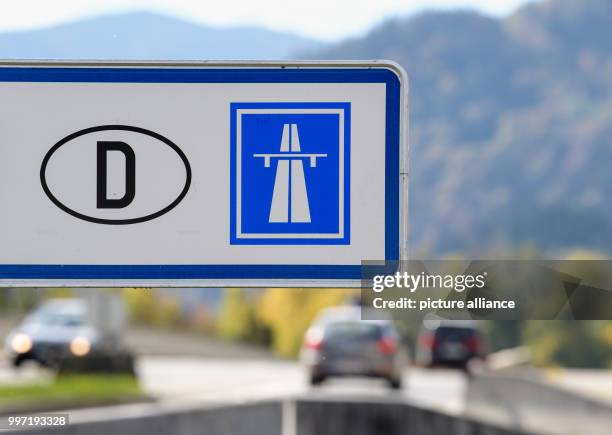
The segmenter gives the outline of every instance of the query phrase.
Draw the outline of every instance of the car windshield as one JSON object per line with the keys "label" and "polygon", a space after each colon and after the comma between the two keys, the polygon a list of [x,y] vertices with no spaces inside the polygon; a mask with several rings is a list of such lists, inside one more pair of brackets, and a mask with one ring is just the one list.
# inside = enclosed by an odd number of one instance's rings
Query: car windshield
{"label": "car windshield", "polygon": [[463,341],[477,334],[476,330],[471,328],[451,327],[441,327],[436,330],[436,335],[438,339],[445,340],[450,340]]}
{"label": "car windshield", "polygon": [[26,320],[27,323],[33,323],[51,326],[57,326],[76,327],[85,325],[85,319],[83,315],[76,313],[61,312],[50,310],[40,310],[31,315]]}
{"label": "car windshield", "polygon": [[363,340],[376,340],[380,338],[381,334],[380,328],[378,325],[361,322],[333,322],[335,323],[330,323],[325,326],[325,339],[340,339]]}

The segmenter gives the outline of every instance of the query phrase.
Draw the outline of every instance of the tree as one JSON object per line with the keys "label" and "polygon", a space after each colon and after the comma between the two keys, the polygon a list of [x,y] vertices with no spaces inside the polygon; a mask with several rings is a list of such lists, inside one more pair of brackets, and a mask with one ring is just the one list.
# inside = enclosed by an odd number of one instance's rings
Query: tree
{"label": "tree", "polygon": [[222,306],[217,325],[217,331],[220,336],[227,339],[237,341],[247,341],[256,343],[267,344],[269,340],[266,328],[256,316],[255,298],[247,294],[244,290],[237,288],[231,288],[226,290]]}
{"label": "tree", "polygon": [[305,332],[319,312],[324,308],[342,304],[350,297],[357,294],[357,290],[349,289],[303,289],[269,288],[264,291],[257,306],[257,317],[271,330],[272,346],[273,350],[284,357],[294,357],[298,355]]}

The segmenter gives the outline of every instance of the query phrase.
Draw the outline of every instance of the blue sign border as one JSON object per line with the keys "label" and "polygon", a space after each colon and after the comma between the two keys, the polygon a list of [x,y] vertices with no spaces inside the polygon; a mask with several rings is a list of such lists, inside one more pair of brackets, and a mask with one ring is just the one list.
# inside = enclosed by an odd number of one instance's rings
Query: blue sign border
{"label": "blue sign border", "polygon": [[[351,140],[350,131],[351,121],[350,117],[351,111],[350,103],[332,102],[317,103],[307,102],[299,103],[295,102],[289,103],[260,103],[234,102],[230,105],[230,144],[231,148],[230,161],[230,243],[234,245],[345,245],[350,244],[350,144]],[[250,108],[261,109],[271,108],[276,109],[280,108],[287,109],[295,108],[299,109],[322,108],[340,109],[344,111],[345,120],[344,125],[344,212],[344,237],[334,239],[315,238],[301,239],[293,238],[271,239],[263,237],[254,239],[241,239],[236,236],[236,169],[236,122],[237,110]]]}
{"label": "blue sign border", "polygon": [[[145,65],[139,67],[50,67],[12,66],[0,67],[0,82],[117,83],[382,83],[386,85],[385,198],[385,261],[399,260],[400,184],[399,180],[400,164],[400,123],[401,85],[399,77],[391,70],[384,67],[308,68],[259,68],[239,67],[233,68],[179,67],[152,67]],[[229,279],[352,280],[361,279],[361,265],[47,265],[17,264],[13,265],[0,265],[0,280],[214,280]]]}

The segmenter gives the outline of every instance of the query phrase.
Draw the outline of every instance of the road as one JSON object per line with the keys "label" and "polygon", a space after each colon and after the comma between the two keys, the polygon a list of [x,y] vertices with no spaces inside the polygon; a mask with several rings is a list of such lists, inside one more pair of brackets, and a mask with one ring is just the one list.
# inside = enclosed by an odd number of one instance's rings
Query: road
{"label": "road", "polygon": [[192,401],[233,402],[251,399],[292,395],[313,394],[384,397],[393,394],[401,394],[403,399],[424,406],[454,412],[462,412],[467,381],[462,373],[455,371],[412,369],[406,371],[403,392],[393,393],[381,382],[373,380],[332,380],[315,389],[308,386],[303,368],[297,362],[278,359],[263,349],[242,344],[230,343],[199,335],[179,334],[144,328],[131,328],[126,335],[127,344],[141,356],[138,361],[137,368],[142,386],[147,393],[166,401]]}
{"label": "road", "polygon": [[[298,362],[269,359],[210,358],[193,356],[185,357],[155,356],[143,356],[137,360],[137,369],[142,388],[148,394],[163,402],[221,403],[237,403],[249,400],[294,396],[323,395],[353,397],[400,397],[407,402],[452,413],[462,413],[467,381],[462,373],[449,370],[427,370],[413,367],[405,372],[403,391],[393,392],[381,381],[366,379],[333,379],[314,389],[308,385],[304,371]],[[4,358],[0,358],[0,384],[30,382],[47,379],[49,375],[32,364],[16,371],[9,367]]]}
{"label": "road", "polygon": [[[141,356],[137,359],[137,369],[141,384],[146,393],[163,401],[172,402],[238,402],[251,399],[313,394],[386,397],[393,394],[413,403],[450,412],[459,412],[463,409],[466,380],[461,372],[438,370],[432,371],[415,368],[406,371],[403,390],[398,393],[390,391],[383,382],[365,379],[349,380],[331,380],[319,388],[313,389],[307,384],[305,374],[298,362],[278,359],[262,348],[227,342],[197,334],[179,333],[153,329],[132,327],[126,332],[125,339],[128,346]],[[10,368],[0,349],[0,384],[27,382],[48,378],[48,374],[32,365],[17,371]],[[0,329],[0,339],[14,322],[7,322],[5,327]]]}
{"label": "road", "polygon": [[[414,367],[406,371],[404,378],[404,389],[400,392],[392,392],[381,382],[373,380],[331,380],[318,389],[307,385],[305,373],[297,362],[280,360],[261,348],[222,341],[196,334],[179,333],[143,328],[132,328],[126,332],[126,343],[141,356],[137,361],[137,368],[142,386],[146,393],[167,402],[239,402],[244,400],[294,395],[337,395],[349,397],[399,397],[409,403],[457,414],[464,410],[467,390],[467,380],[461,372],[449,370],[426,370]],[[612,385],[612,374],[608,371],[587,371],[565,370],[556,372],[547,380],[565,388],[600,399],[612,400],[609,392]],[[44,378],[45,374],[32,365],[16,372],[8,367],[6,360],[0,350],[0,384],[30,382]]]}
{"label": "road", "polygon": [[219,359],[164,357],[141,357],[137,367],[143,388],[149,393],[163,400],[186,400],[219,402],[224,401],[233,402],[257,398],[318,394],[355,397],[371,396],[382,397],[399,395],[408,402],[459,414],[463,409],[466,386],[465,376],[458,371],[444,370],[428,370],[413,368],[406,371],[404,379],[404,389],[397,393],[388,389],[383,381],[364,379],[330,380],[320,387],[314,388],[307,385],[305,374],[301,366],[295,362],[272,360],[257,360]]}

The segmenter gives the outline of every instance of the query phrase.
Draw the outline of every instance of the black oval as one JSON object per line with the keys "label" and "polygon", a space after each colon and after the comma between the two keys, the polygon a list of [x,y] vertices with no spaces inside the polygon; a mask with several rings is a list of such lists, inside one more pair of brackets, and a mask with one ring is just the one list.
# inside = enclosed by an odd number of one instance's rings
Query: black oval
{"label": "black oval", "polygon": [[[42,187],[45,193],[56,206],[65,212],[79,219],[98,224],[117,225],[123,225],[139,223],[154,219],[168,212],[178,205],[186,195],[190,187],[192,177],[190,164],[187,158],[180,148],[170,140],[159,134],[149,130],[137,127],[121,125],[105,125],[84,129],[72,134],[59,141],[48,151],[43,160],[40,171],[40,179]],[[166,144],[178,154],[185,166],[186,172],[186,180],[184,188],[176,199],[171,204],[159,211],[143,217],[127,219],[116,219],[118,220],[96,218],[79,213],[69,208],[60,202],[51,192],[47,184],[45,174],[48,162],[55,151],[68,142],[76,138],[87,134],[107,130],[120,130],[134,132],[150,136]]]}

